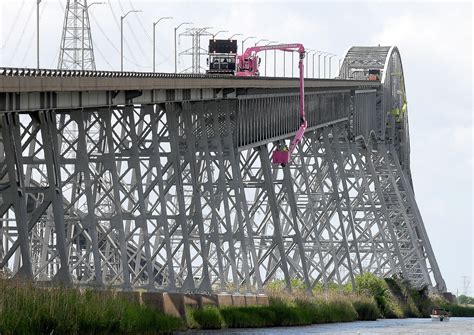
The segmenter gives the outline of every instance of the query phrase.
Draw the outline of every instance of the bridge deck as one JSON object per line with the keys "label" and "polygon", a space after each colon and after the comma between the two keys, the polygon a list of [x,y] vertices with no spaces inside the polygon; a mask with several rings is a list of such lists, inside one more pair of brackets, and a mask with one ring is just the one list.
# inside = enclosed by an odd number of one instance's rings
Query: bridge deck
{"label": "bridge deck", "polygon": [[[229,88],[233,89],[244,88],[298,88],[298,78],[271,78],[267,77],[253,78],[243,78],[221,75],[195,75],[160,73],[121,72],[83,71],[66,71],[0,68],[0,92],[40,92],[101,91],[147,90],[174,89],[198,89]],[[305,79],[306,88],[344,88],[377,87],[381,84],[377,82],[370,82],[363,80],[327,79]]]}

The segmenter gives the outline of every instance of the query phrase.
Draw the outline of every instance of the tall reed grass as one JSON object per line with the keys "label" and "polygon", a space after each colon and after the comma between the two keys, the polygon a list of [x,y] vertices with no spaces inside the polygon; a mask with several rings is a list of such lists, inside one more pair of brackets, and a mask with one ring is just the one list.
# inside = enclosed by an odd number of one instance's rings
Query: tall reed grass
{"label": "tall reed grass", "polygon": [[31,284],[21,285],[0,280],[0,334],[7,334],[108,334],[114,334],[167,333],[185,328],[180,318],[164,315],[151,308],[134,303],[122,298],[116,298],[109,292],[104,293],[57,287],[45,289],[35,287]]}

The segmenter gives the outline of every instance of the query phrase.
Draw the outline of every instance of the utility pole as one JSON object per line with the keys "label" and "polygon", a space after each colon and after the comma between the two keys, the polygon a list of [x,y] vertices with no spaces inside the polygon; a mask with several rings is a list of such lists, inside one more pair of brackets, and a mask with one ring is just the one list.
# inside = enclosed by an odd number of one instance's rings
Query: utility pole
{"label": "utility pole", "polygon": [[155,72],[156,51],[155,49],[156,47],[156,25],[162,20],[168,19],[172,19],[172,17],[162,17],[157,20],[157,21],[153,23],[153,72]]}
{"label": "utility pole", "polygon": [[466,295],[466,297],[469,293],[470,280],[468,276],[462,276],[461,278],[463,282],[463,290],[462,294]]}
{"label": "utility pole", "polygon": [[[315,78],[315,61],[314,57],[317,55],[320,55],[321,53],[321,51],[315,51],[317,52],[313,53],[312,62],[313,60],[312,74],[312,78]],[[319,67],[319,62],[318,65]]]}
{"label": "utility pole", "polygon": [[141,10],[129,10],[125,15],[121,16],[121,27],[120,25],[121,31],[121,72],[123,72],[123,22],[124,20],[127,16],[128,15],[133,12],[141,12]]}
{"label": "utility pole", "polygon": [[36,0],[36,68],[39,69],[39,6],[41,2],[41,0]]}
{"label": "utility pole", "polygon": [[258,37],[251,36],[249,37],[248,37],[242,40],[242,49],[241,51],[242,55],[245,50],[244,49],[244,45],[245,41],[248,41],[246,40],[256,38]]}
{"label": "utility pole", "polygon": [[335,54],[331,54],[329,57],[329,80],[331,77],[331,68],[332,58],[336,56]]}
{"label": "utility pole", "polygon": [[175,71],[173,72],[177,73],[177,31],[182,25],[193,24],[192,22],[184,22],[178,25],[178,26],[174,28],[174,59]]}
{"label": "utility pole", "polygon": [[[267,66],[267,50],[265,50],[264,53],[265,60],[264,69],[264,76],[267,76],[267,70],[266,72]],[[276,43],[278,42],[276,41],[270,41],[269,43],[264,46],[267,46],[271,44]]]}
{"label": "utility pole", "polygon": [[178,35],[181,36],[190,36],[192,39],[192,47],[180,53],[184,55],[192,55],[192,66],[184,70],[184,72],[190,70],[191,73],[200,73],[201,67],[200,55],[208,55],[208,50],[202,49],[200,45],[200,41],[202,36],[213,36],[208,30],[213,28],[211,27],[205,27],[201,28],[189,28],[184,32]]}
{"label": "utility pole", "polygon": [[86,0],[68,0],[66,6],[64,23],[58,64],[58,69],[77,70],[95,70],[95,63],[91,30],[88,11],[91,6],[98,4],[104,4],[104,2],[93,2],[88,5]]}
{"label": "utility pole", "polygon": [[292,56],[291,59],[291,66],[292,70],[291,72],[291,76],[294,77],[294,51],[292,51],[291,56]]}
{"label": "utility pole", "polygon": [[236,36],[241,36],[244,34],[238,33],[234,34],[229,37],[229,40],[233,40],[231,39]]}
{"label": "utility pole", "polygon": [[[91,6],[98,4],[106,4],[103,2],[94,2],[90,4],[89,3],[88,7],[86,2],[84,2],[82,12],[82,58],[82,64],[81,69],[85,71],[85,64],[84,60],[85,56],[85,29],[86,13]],[[92,65],[92,69],[95,70],[95,63],[92,55],[92,60],[93,64]],[[92,41],[90,37],[90,49],[91,51],[92,49]],[[90,25],[88,25],[88,31],[89,37],[90,35]],[[87,18],[89,24],[88,16],[88,14],[87,13]]]}
{"label": "utility pole", "polygon": [[228,32],[227,30],[221,30],[219,31],[214,34],[213,35],[213,36],[214,41],[216,37],[219,33]]}
{"label": "utility pole", "polygon": [[310,53],[314,52],[316,50],[314,49],[306,49],[306,55],[307,53],[306,62],[306,78],[308,78],[308,74],[309,70],[308,61]]}
{"label": "utility pole", "polygon": [[322,52],[318,54],[318,78],[321,78],[321,68],[320,64],[321,56],[325,54],[325,52]]}

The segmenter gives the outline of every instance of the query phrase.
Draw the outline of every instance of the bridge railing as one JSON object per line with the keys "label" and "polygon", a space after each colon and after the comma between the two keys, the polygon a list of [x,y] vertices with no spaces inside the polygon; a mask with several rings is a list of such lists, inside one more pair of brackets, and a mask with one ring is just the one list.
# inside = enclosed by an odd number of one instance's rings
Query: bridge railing
{"label": "bridge railing", "polygon": [[376,108],[377,90],[356,90],[354,95],[353,110],[353,116],[351,119],[351,130],[355,137],[363,136],[367,143],[369,139],[372,131],[377,137],[379,130],[378,120]]}
{"label": "bridge railing", "polygon": [[[291,94],[286,93],[282,94],[254,95],[238,96],[238,102],[236,130],[237,144],[239,148],[251,147],[264,143],[290,137],[297,131],[300,121],[298,115],[299,97],[298,93]],[[309,130],[329,124],[339,122],[348,118],[350,113],[351,96],[350,91],[338,91],[330,92],[326,91],[324,92],[310,92],[305,94],[305,104]]]}

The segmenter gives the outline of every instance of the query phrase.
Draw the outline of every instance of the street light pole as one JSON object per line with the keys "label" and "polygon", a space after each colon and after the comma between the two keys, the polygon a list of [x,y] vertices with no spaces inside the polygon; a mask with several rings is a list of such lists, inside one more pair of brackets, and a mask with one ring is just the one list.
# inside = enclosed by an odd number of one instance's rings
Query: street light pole
{"label": "street light pole", "polygon": [[[314,57],[318,54],[319,56],[321,53],[321,51],[315,51],[317,52],[313,53],[312,62],[313,60],[312,74],[312,78],[315,78],[315,61]],[[319,67],[319,62],[318,65]]]}
{"label": "street light pole", "polygon": [[238,33],[231,35],[229,38],[229,40],[233,40],[231,39],[235,36],[241,36],[244,34],[239,33]]}
{"label": "street light pole", "polygon": [[228,32],[227,30],[223,30],[219,31],[214,34],[213,33],[213,38],[215,41],[215,38],[219,33]]}
{"label": "street light pole", "polygon": [[270,40],[267,39],[262,39],[258,40],[255,44],[256,47],[260,42],[265,42]]}
{"label": "street light pole", "polygon": [[329,78],[331,78],[331,68],[332,58],[336,56],[335,54],[330,54],[329,59]]}
{"label": "street light pole", "polygon": [[[276,77],[276,49],[274,49],[274,77]],[[275,43],[279,43],[278,41]]]}
{"label": "street light pole", "polygon": [[188,24],[192,24],[192,22],[184,22],[174,28],[174,57],[175,73],[177,73],[177,38],[176,33],[177,35],[177,30],[183,25]]}
{"label": "street light pole", "polygon": [[40,59],[39,50],[40,44],[39,19],[39,7],[42,0],[37,0],[37,6],[36,10],[37,14],[37,69],[41,68],[40,67]]}
{"label": "street light pole", "polygon": [[325,54],[325,52],[321,52],[318,56],[318,78],[321,78],[321,74],[320,63],[321,56]]}
{"label": "street light pole", "polygon": [[294,51],[291,51],[291,68],[292,68],[291,72],[291,76],[294,77]]}
{"label": "street light pole", "polygon": [[326,58],[329,54],[330,53],[326,53],[325,55],[324,53],[323,62],[323,68],[324,66],[323,71],[324,69],[323,74],[323,78],[326,78]]}
{"label": "street light pole", "polygon": [[155,50],[156,40],[156,25],[162,20],[168,19],[172,19],[172,17],[162,17],[157,20],[157,21],[153,23],[153,72],[155,72],[155,64],[156,54]]}
{"label": "street light pole", "polygon": [[130,13],[135,12],[141,12],[141,10],[129,10],[125,15],[121,16],[121,72],[123,72],[123,21]]}
{"label": "street light pole", "polygon": [[82,64],[81,68],[84,72],[84,67],[85,67],[84,63],[84,59],[85,53],[84,54],[85,42],[85,35],[84,37],[85,31],[85,12],[92,6],[96,4],[104,4],[104,2],[93,2],[86,7],[81,3],[79,4],[83,7],[82,10],[82,49],[81,47],[82,55]]}
{"label": "street light pole", "polygon": [[311,53],[315,51],[314,49],[306,49],[306,55],[307,53],[306,57],[307,55],[306,60],[306,78],[308,78],[308,69],[309,71],[308,61],[310,53]]}
{"label": "street light pole", "polygon": [[244,51],[244,45],[245,41],[249,40],[247,39],[252,39],[257,37],[251,36],[249,37],[248,37],[242,40],[242,48],[241,53],[245,52]]}
{"label": "street light pole", "polygon": [[[266,70],[267,68],[267,50],[265,50],[264,53],[265,60],[264,71],[264,76],[268,75],[267,74]],[[271,41],[265,45],[267,46],[273,43],[277,43],[277,41]]]}

